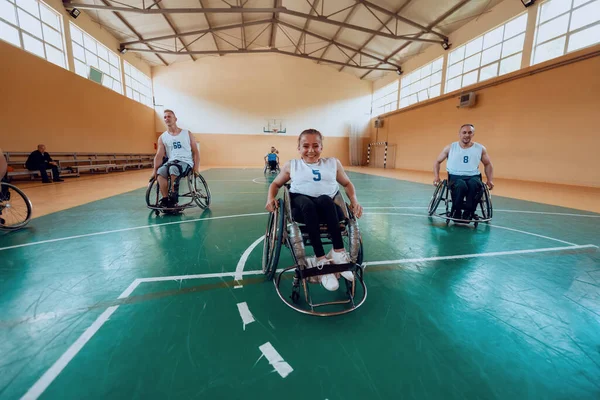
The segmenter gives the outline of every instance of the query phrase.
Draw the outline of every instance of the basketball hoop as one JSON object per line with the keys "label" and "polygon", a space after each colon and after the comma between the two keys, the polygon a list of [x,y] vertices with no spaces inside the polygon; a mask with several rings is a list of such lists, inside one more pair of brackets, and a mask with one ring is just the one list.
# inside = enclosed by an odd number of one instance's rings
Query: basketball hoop
{"label": "basketball hoop", "polygon": [[277,134],[279,130],[280,129],[274,128],[273,127],[272,132],[275,134]]}

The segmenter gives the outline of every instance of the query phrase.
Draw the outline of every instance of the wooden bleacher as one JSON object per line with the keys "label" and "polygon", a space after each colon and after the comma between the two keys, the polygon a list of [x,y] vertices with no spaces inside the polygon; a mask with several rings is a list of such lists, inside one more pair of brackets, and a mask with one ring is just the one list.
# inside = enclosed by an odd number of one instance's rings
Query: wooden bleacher
{"label": "wooden bleacher", "polygon": [[[53,160],[58,163],[61,177],[67,177],[72,176],[79,177],[82,172],[94,173],[99,172],[107,173],[115,171],[124,171],[128,168],[141,168],[153,166],[154,154],[128,153],[86,153],[59,152],[55,153],[50,153]],[[34,179],[39,176],[39,171],[28,171],[25,164],[30,152],[5,152],[9,168],[8,176],[10,180],[25,177],[29,179]],[[49,168],[47,171],[50,177],[52,172]]]}

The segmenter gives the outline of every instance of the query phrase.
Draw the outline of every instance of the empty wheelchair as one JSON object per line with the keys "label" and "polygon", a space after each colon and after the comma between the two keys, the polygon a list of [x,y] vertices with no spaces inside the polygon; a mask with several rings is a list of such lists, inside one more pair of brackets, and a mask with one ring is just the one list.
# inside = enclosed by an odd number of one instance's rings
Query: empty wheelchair
{"label": "empty wheelchair", "polygon": [[175,163],[167,163],[167,172],[171,166],[179,167],[180,173],[171,186],[171,174],[167,176],[168,187],[172,188],[168,194],[169,204],[161,204],[162,197],[157,179],[154,177],[150,179],[146,193],[146,201],[147,207],[153,210],[157,216],[162,212],[166,214],[178,214],[189,208],[197,206],[203,209],[209,208],[211,201],[211,194],[207,183],[201,174],[196,175],[190,167],[186,171],[182,171],[181,166]]}
{"label": "empty wheelchair", "polygon": [[20,229],[27,225],[31,218],[32,212],[32,205],[25,193],[15,186],[5,182],[0,182],[0,230],[7,230],[7,231]]}
{"label": "empty wheelchair", "polygon": [[[476,228],[481,221],[487,223],[492,220],[493,210],[490,191],[485,183],[482,183],[483,189],[480,197],[477,201],[477,206],[472,219],[467,219],[453,218],[451,214],[452,204],[452,200],[448,181],[445,179],[439,183],[435,189],[428,206],[428,212],[429,216],[445,219],[447,226],[452,221],[456,223],[468,224],[473,223]],[[441,212],[437,212],[438,207],[443,200],[445,207]]]}
{"label": "empty wheelchair", "polygon": [[[343,240],[351,260],[348,264],[332,264],[319,267],[307,268],[306,245],[311,245],[305,225],[293,219],[289,191],[287,184],[284,188],[283,198],[278,199],[278,208],[269,215],[264,242],[263,250],[262,269],[268,279],[274,279],[274,284],[278,295],[285,304],[297,311],[307,314],[319,316],[329,316],[345,314],[359,308],[367,298],[367,290],[363,277],[364,270],[362,265],[363,259],[362,241],[358,224],[350,209],[339,192],[335,196],[334,201],[338,207],[338,212]],[[310,283],[318,283],[320,275],[337,274],[344,271],[352,271],[355,279],[351,282],[341,278],[346,284],[346,289],[342,297],[332,301],[317,302],[313,298],[313,294],[321,295],[326,293],[311,293]],[[286,268],[276,274],[282,245],[289,249],[295,264]],[[324,245],[331,244],[331,239],[328,233],[326,224],[321,224],[321,238]],[[291,288],[290,301],[282,292],[282,284],[291,280]],[[329,296],[337,294],[339,297],[339,292],[326,292]],[[300,295],[301,289],[304,295],[302,300]]]}

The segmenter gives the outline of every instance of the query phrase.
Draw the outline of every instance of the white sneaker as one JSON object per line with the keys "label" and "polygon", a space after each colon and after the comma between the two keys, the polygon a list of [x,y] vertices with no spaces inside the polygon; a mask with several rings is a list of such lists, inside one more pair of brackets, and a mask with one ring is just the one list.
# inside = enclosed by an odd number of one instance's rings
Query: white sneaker
{"label": "white sneaker", "polygon": [[[337,252],[332,249],[329,252],[326,257],[331,260],[333,264],[346,264],[351,263],[351,259],[346,251],[341,252]],[[352,271],[345,271],[340,273],[345,279],[351,282],[354,281],[354,275]]]}
{"label": "white sneaker", "polygon": [[[316,265],[316,257],[312,256],[314,257],[306,257],[306,265],[307,269],[314,268]],[[307,279],[311,283],[320,283],[320,277],[318,276],[314,276]]]}
{"label": "white sneaker", "polygon": [[[334,274],[329,274],[320,276],[320,281],[324,288],[329,291],[336,291],[339,287],[339,283]],[[317,268],[321,267],[330,263],[329,259],[324,259],[322,260],[317,260],[315,265]]]}
{"label": "white sneaker", "polygon": [[321,278],[321,283],[326,290],[330,291],[334,291],[338,290],[339,286],[339,283],[334,274],[328,274],[326,275],[322,275]]}

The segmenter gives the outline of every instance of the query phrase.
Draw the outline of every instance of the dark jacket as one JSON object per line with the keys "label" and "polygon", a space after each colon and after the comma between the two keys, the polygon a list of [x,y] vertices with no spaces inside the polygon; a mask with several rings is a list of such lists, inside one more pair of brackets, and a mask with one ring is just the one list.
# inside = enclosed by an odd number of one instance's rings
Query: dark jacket
{"label": "dark jacket", "polygon": [[37,170],[41,168],[41,167],[45,168],[48,166],[47,163],[53,161],[51,157],[47,152],[43,153],[35,149],[29,156],[26,162],[26,168],[30,170]]}

